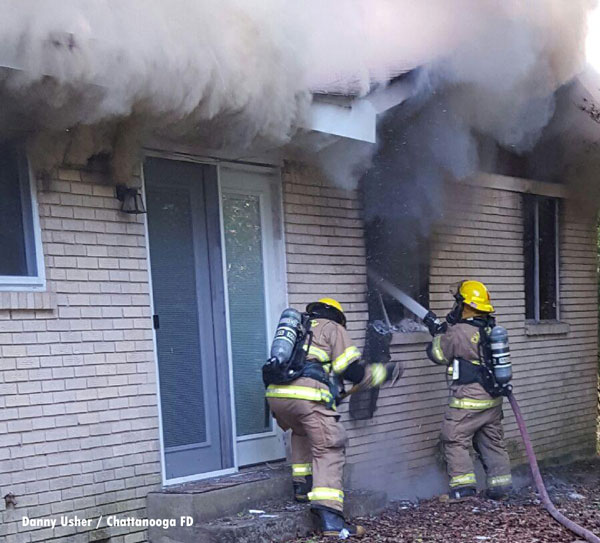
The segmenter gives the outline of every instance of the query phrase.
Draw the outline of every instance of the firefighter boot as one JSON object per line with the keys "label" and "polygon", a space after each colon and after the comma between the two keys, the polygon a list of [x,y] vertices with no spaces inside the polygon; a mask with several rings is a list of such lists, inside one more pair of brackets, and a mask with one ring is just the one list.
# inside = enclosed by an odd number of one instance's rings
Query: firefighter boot
{"label": "firefighter boot", "polygon": [[476,488],[468,486],[463,487],[458,487],[451,489],[449,496],[450,501],[454,502],[461,501],[466,498],[471,497],[476,495]]}
{"label": "firefighter boot", "polygon": [[294,497],[297,502],[306,503],[308,502],[308,494],[311,490],[313,485],[313,479],[312,475],[305,476],[305,481],[293,481]]}
{"label": "firefighter boot", "polygon": [[362,526],[349,524],[345,520],[342,513],[324,506],[314,507],[311,510],[318,515],[320,529],[323,536],[333,536],[340,539],[344,539],[350,537],[362,537],[366,532]]}

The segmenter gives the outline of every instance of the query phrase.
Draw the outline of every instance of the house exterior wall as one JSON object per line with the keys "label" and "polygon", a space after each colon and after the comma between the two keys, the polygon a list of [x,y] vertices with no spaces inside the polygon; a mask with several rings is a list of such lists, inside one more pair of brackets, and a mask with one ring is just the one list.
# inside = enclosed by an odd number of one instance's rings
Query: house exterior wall
{"label": "house exterior wall", "polygon": [[[143,217],[120,214],[113,187],[103,176],[76,169],[62,169],[50,180],[39,185],[38,196],[48,291],[35,293],[0,293],[0,491],[16,495],[17,509],[7,509],[0,499],[0,538],[8,543],[55,541],[130,543],[146,540],[146,531],[137,528],[67,529],[28,528],[21,525],[22,517],[43,518],[77,514],[80,518],[96,518],[100,515],[145,516],[145,495],[161,486],[155,358],[152,337],[146,236]],[[545,457],[591,452],[594,446],[597,315],[595,223],[571,204],[564,205],[561,232],[561,271],[562,321],[571,327],[567,333],[527,336],[524,315],[521,196],[519,192],[479,187],[467,190],[465,204],[448,207],[448,224],[437,229],[431,264],[431,307],[443,315],[450,307],[449,285],[467,275],[476,276],[490,284],[500,322],[510,329],[516,387],[537,451]],[[393,358],[405,362],[407,372],[396,389],[382,389],[375,418],[365,421],[351,421],[344,405],[340,411],[349,436],[347,477],[349,485],[385,487],[394,495],[424,495],[446,488],[438,448],[438,436],[447,394],[443,372],[424,357],[425,334],[397,335],[392,346]],[[322,295],[336,296],[346,308],[351,336],[362,348],[367,317],[364,223],[360,192],[332,187],[318,171],[295,163],[287,163],[283,170],[283,194],[289,304],[300,307]],[[507,412],[506,431],[513,460],[523,462],[523,453],[512,416]]]}
{"label": "house exterior wall", "polygon": [[0,490],[15,494],[18,507],[6,510],[1,502],[0,540],[10,543],[45,541],[97,541],[112,536],[111,543],[131,543],[145,540],[144,530],[130,527],[79,531],[73,528],[28,528],[21,525],[21,518],[60,518],[61,514],[97,519],[99,515],[144,516],[146,494],[160,486],[160,475],[156,381],[151,324],[144,217],[120,214],[113,188],[96,174],[65,168],[39,187],[38,196],[47,280],[47,293],[0,293]]}
{"label": "house exterior wall", "polygon": [[[594,450],[596,415],[597,343],[597,300],[595,217],[582,215],[576,203],[565,202],[561,219],[560,260],[561,321],[570,329],[564,333],[525,324],[522,194],[513,190],[465,187],[454,184],[448,187],[446,218],[436,229],[431,257],[430,280],[431,308],[442,316],[452,307],[451,286],[465,277],[475,277],[485,282],[491,290],[499,322],[509,329],[513,363],[515,393],[520,401],[536,451],[541,458],[591,454]],[[386,488],[395,497],[427,496],[447,488],[438,436],[448,395],[443,370],[427,360],[424,351],[428,338],[427,334],[396,334],[391,347],[393,360],[404,362],[407,371],[396,388],[381,390],[376,414],[372,420],[353,421],[342,408],[342,419],[349,435],[346,476],[351,486]],[[333,295],[347,308],[350,333],[361,347],[367,318],[366,293],[366,267],[362,212],[359,193],[331,187],[317,171],[289,164],[284,176],[284,200],[290,304],[300,306],[321,295]],[[515,464],[525,462],[524,451],[511,410],[505,406],[507,447]]]}

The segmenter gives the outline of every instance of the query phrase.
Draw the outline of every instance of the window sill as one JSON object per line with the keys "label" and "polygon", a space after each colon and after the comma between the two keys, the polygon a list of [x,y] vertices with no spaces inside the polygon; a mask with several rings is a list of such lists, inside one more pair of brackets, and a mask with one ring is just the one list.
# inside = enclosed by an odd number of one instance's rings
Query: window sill
{"label": "window sill", "polygon": [[569,334],[570,326],[568,323],[553,321],[542,321],[540,322],[525,322],[525,334],[528,336],[559,335]]}
{"label": "window sill", "polygon": [[404,332],[402,333],[398,332],[394,333],[391,341],[391,345],[401,345],[422,344],[426,344],[430,342],[432,338],[428,332]]}
{"label": "window sill", "polygon": [[51,311],[56,309],[57,305],[57,299],[56,294],[49,292],[23,291],[0,291],[0,310],[44,310]]}

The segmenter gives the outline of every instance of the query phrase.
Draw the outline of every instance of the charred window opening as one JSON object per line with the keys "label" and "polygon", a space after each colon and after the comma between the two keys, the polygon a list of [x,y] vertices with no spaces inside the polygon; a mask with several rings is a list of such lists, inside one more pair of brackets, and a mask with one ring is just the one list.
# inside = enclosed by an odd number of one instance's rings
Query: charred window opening
{"label": "charred window opening", "polygon": [[532,195],[524,195],[523,201],[524,215],[524,242],[526,319],[535,321],[558,320],[560,316],[559,311],[559,214],[560,210],[559,199]]}
{"label": "charred window opening", "polygon": [[[366,226],[367,254],[367,264],[426,308],[429,304],[429,242],[426,236],[414,230],[414,222],[410,216],[403,215],[401,209],[395,217],[377,217],[368,222]],[[415,316],[394,298],[374,288],[370,282],[368,295],[370,320],[386,320],[386,313],[392,325],[397,326],[400,332],[411,332],[425,330]]]}

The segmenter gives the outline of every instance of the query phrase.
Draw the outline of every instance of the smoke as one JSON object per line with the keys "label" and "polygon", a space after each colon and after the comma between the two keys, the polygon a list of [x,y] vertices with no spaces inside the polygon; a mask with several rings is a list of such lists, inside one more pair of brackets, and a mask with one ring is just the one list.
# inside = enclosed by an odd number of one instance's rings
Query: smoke
{"label": "smoke", "polygon": [[462,180],[482,169],[497,171],[502,168],[501,155],[531,155],[552,118],[575,115],[577,109],[564,101],[557,111],[557,91],[579,73],[583,67],[586,15],[593,3],[559,1],[535,2],[480,2],[465,15],[465,22],[470,28],[466,38],[419,71],[416,96],[388,113],[380,124],[380,144],[373,165],[363,184],[367,202],[367,220],[397,220],[400,215],[409,231],[397,231],[397,236],[412,237],[415,233],[428,236],[432,223],[443,216],[444,184],[446,180]]}
{"label": "smoke", "polygon": [[[108,126],[117,131],[135,118],[140,143],[151,134],[216,146],[278,146],[291,140],[305,113],[313,91],[363,95],[404,71],[426,65],[423,93],[448,86],[460,86],[462,90],[451,95],[448,107],[461,111],[459,116],[465,125],[493,135],[498,142],[520,149],[529,148],[552,112],[551,94],[579,68],[588,0],[493,1],[489,0],[430,0],[424,3],[407,0],[286,1],[282,0],[143,0],[64,0],[53,2],[1,0],[0,43],[0,88],[0,130],[5,136],[17,130],[67,130],[79,125]],[[347,179],[357,169],[352,167],[337,177]],[[345,162],[351,152],[338,159],[333,162]]]}

